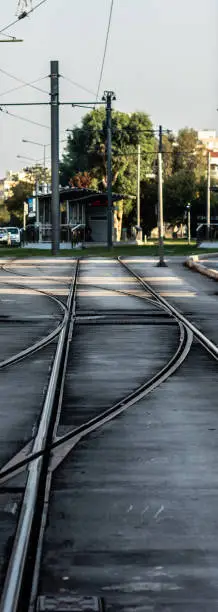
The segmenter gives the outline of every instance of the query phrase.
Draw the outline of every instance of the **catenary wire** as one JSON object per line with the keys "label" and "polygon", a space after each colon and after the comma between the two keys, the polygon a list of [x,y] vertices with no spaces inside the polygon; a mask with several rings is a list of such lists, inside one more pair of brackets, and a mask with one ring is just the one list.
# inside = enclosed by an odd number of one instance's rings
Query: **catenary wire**
{"label": "catenary wire", "polygon": [[101,84],[103,73],[106,55],[108,43],[109,36],[111,23],[112,15],[114,0],[111,0],[111,4],[109,18],[106,36],[105,44],[104,49],[103,58],[101,66],[100,74],[97,91],[96,98],[96,103],[97,101],[99,96],[99,92]]}
{"label": "catenary wire", "polygon": [[36,125],[40,127],[45,128],[50,130],[50,127],[46,125],[40,123],[29,119],[21,116],[14,113],[12,113],[4,108],[1,108],[5,105],[1,105],[3,106],[0,106],[0,112],[3,112],[10,116],[14,117],[29,123]]}
{"label": "catenary wire", "polygon": [[91,94],[94,95],[95,95],[95,92],[85,87],[77,82],[76,82],[69,78],[63,75],[60,75],[63,79],[67,81],[73,85],[81,89],[82,90],[86,91],[86,92]]}
{"label": "catenary wire", "polygon": [[7,30],[11,27],[15,25],[17,23],[22,19],[26,17],[36,10],[38,8],[48,0],[41,0],[37,5],[28,11],[24,11],[18,18],[0,30],[0,34]]}
{"label": "catenary wire", "polygon": [[[34,85],[34,83],[36,83],[46,79],[47,77],[48,76],[42,77],[31,82],[28,82],[24,80],[17,77],[1,68],[0,67],[0,72],[5,75],[20,83],[22,83],[22,87],[30,87],[34,89],[34,90],[38,90],[40,92],[48,94],[49,92],[41,88]],[[19,86],[19,87],[8,90],[4,92],[0,93],[0,95],[4,95],[11,92],[16,90],[17,89],[21,88],[21,86]]]}

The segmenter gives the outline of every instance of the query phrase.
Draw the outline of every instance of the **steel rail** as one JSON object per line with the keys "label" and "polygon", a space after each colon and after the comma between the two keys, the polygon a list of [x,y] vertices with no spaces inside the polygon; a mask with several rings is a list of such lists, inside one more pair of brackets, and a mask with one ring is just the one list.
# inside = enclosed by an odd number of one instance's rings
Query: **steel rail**
{"label": "steel rail", "polygon": [[[37,502],[37,499],[43,467],[43,457],[42,455],[29,464],[27,482],[23,499],[17,528],[3,590],[1,599],[0,612],[17,612],[23,581],[30,539]],[[34,441],[33,448],[33,453],[45,453],[49,429],[51,421],[55,399],[56,389],[60,373],[71,313],[71,307],[75,297],[75,290],[79,261],[78,259],[76,267],[74,279],[70,289],[67,306],[68,306],[68,316],[64,326],[60,334],[50,378],[37,434]]]}
{"label": "steel rail", "polygon": [[[65,310],[66,308],[65,304],[60,299],[48,292],[41,289],[37,289],[37,288],[31,286],[31,287],[28,288],[37,293],[44,295],[49,299],[50,299],[58,304],[62,310]],[[25,278],[30,278],[31,280],[31,276],[27,274],[19,274],[13,270],[11,270],[5,267],[5,263],[0,267],[2,271],[3,271],[18,277],[21,276]],[[27,289],[27,285],[23,285],[20,283],[16,283],[16,287],[24,289]],[[12,282],[8,281],[4,281],[4,284],[15,287],[15,286]],[[14,263],[18,259],[14,259],[11,263]]]}
{"label": "steel rail", "polygon": [[[156,299],[152,302],[157,309],[162,311],[175,321],[176,325],[180,325],[180,344],[173,356],[163,369],[156,374],[152,379],[148,381],[117,403],[107,410],[100,416],[88,422],[69,432],[54,442],[45,449],[48,453],[70,440],[77,435],[85,431],[87,427],[92,426],[99,422],[109,414],[116,416],[116,412],[121,406],[125,408],[127,402],[129,407],[132,405],[130,401],[141,392],[146,391],[149,386],[158,383],[159,377],[168,372],[172,364],[176,361],[178,354],[180,354],[184,340],[184,330],[182,325],[169,313],[167,308],[165,308]],[[5,482],[11,477],[18,473],[32,461],[43,455],[44,451],[27,454],[25,458],[0,470],[0,484]],[[127,295],[136,299],[147,300],[143,295],[139,296],[131,293],[125,293],[122,295]],[[77,319],[75,308],[72,319],[72,325]],[[124,292],[114,288],[112,291],[119,294]],[[192,337],[191,335],[188,340],[189,344],[189,349],[190,349]],[[63,380],[62,382],[60,394],[61,395],[63,388]],[[59,411],[60,409],[60,399],[59,401]],[[97,286],[95,285],[90,285],[90,287]],[[66,359],[65,361],[65,370],[66,368]],[[104,286],[102,290],[106,290]]]}
{"label": "steel rail", "polygon": [[149,284],[145,281],[120,257],[118,257],[118,261],[131,273],[133,277],[137,278],[141,285],[153,295],[168,311],[170,313],[193,333],[193,335],[216,360],[218,360],[218,346],[216,345],[210,340],[193,324],[181,313],[173,306],[162,296]]}
{"label": "steel rail", "polygon": [[[175,370],[185,358],[190,349],[193,337],[192,333],[187,335],[186,327],[176,320],[175,322],[180,326],[180,342],[174,354],[163,368],[159,371],[149,380],[108,409],[98,416],[83,424],[64,435],[59,438],[47,447],[45,451],[49,452],[64,444],[78,435],[89,433],[90,427],[94,430],[96,426],[99,427],[105,419],[110,420],[116,416],[121,412],[132,405],[137,401],[143,397],[157,386],[176,370]],[[0,484],[5,482],[8,478],[17,473],[29,463],[43,454],[43,452],[34,453],[32,452],[23,459],[10,466],[0,470]],[[155,303],[156,308],[162,308],[162,306]],[[138,298],[139,296],[133,295],[133,297]],[[144,299],[142,295],[139,299]],[[166,312],[165,307],[162,312]],[[75,314],[75,321],[76,319],[76,312]],[[59,403],[59,410],[60,408],[60,401]]]}
{"label": "steel rail", "polygon": [[[68,314],[68,309],[63,302],[56,297],[52,295],[45,291],[31,287],[28,287],[35,292],[44,295],[49,299],[57,303],[60,308],[64,313],[63,319],[55,329],[51,332],[29,347],[19,352],[4,360],[0,361],[0,370],[8,366],[13,365],[19,362],[30,355],[39,350],[43,348],[53,341],[59,334],[63,328]],[[10,270],[3,265],[1,268],[4,272],[8,272],[13,274],[16,276],[24,276],[30,278],[30,275],[22,275]],[[26,289],[28,286],[16,283],[16,287]],[[4,284],[15,287],[15,284],[9,281],[4,281]],[[14,259],[12,263],[18,260]]]}
{"label": "steel rail", "polygon": [[22,360],[40,350],[49,344],[59,335],[65,324],[68,314],[66,309],[63,319],[59,325],[51,332],[46,336],[45,336],[32,345],[8,358],[0,362],[0,369],[3,369],[8,366],[17,364]]}
{"label": "steel rail", "polygon": [[[67,331],[71,337],[76,314],[75,309],[75,290],[78,268],[77,261],[74,283],[69,296],[67,321],[60,335],[54,363],[53,366],[38,432],[34,442],[32,456],[30,461],[28,478],[12,552],[4,586],[0,608],[1,612],[17,612],[24,576],[26,561],[37,502],[37,496],[39,489],[39,484],[43,466],[43,456],[47,453],[70,440],[77,442],[83,437],[91,433],[143,398],[171,375],[179,367],[186,357],[192,344],[193,335],[182,323],[178,322],[180,329],[180,340],[179,345],[175,353],[168,363],[151,379],[102,414],[70,432],[48,447],[47,442],[48,430],[52,415],[57,385],[62,364],[64,345],[67,340],[67,345],[63,368],[63,374],[60,391],[58,410],[59,415],[62,402],[63,388],[63,381],[66,371],[69,345]],[[36,551],[35,566],[39,572],[42,538],[40,537],[39,550]],[[36,597],[37,577],[34,570],[33,589]],[[45,523],[42,512],[40,528],[44,533]],[[51,473],[49,470],[46,474],[46,480],[51,486]],[[72,320],[70,324],[72,302],[73,306]],[[55,420],[55,431],[57,428],[58,418]]]}
{"label": "steel rail", "polygon": [[[65,444],[70,442],[65,457],[76,444],[84,437],[103,426],[107,423],[142,399],[173,374],[185,359],[192,345],[193,335],[188,329],[179,322],[177,322],[180,329],[180,341],[175,353],[164,367],[148,381],[110,408],[97,417],[92,419],[86,423],[63,436],[51,445],[49,452]],[[42,514],[33,574],[33,579],[30,598],[29,612],[34,612],[37,600],[38,587],[44,534],[47,519],[49,498],[52,484],[52,469],[50,464],[50,469],[48,470],[45,490],[44,507]],[[60,388],[57,415],[53,433],[54,439],[57,432],[58,424],[62,407],[64,386],[69,350],[69,344],[68,342],[63,370],[63,375]],[[76,313],[74,310],[74,317],[71,322],[70,340],[72,336],[74,323],[76,319]]]}

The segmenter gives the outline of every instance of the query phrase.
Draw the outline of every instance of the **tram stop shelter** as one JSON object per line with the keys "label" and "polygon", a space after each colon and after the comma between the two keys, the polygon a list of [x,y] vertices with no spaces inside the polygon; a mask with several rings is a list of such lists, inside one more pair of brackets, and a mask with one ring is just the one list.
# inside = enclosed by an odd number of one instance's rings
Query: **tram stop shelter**
{"label": "tram stop shelter", "polygon": [[[83,228],[83,236],[85,242],[104,243],[107,241],[107,210],[108,204],[107,193],[84,188],[65,187],[60,189],[60,238],[61,242],[70,242],[72,237],[72,232],[73,228],[79,227]],[[35,219],[31,220],[38,229],[38,241],[51,241],[51,192],[37,195],[36,200],[36,211]],[[112,199],[115,210],[116,203],[124,198],[124,195],[112,193]]]}

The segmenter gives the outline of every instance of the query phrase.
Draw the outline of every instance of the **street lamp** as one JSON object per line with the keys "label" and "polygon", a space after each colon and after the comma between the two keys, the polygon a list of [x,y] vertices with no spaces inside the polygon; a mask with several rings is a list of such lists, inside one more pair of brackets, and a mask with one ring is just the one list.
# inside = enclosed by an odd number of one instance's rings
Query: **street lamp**
{"label": "street lamp", "polygon": [[44,168],[45,170],[46,162],[46,147],[50,145],[46,144],[40,143],[39,142],[31,141],[26,139],[22,139],[22,142],[25,143],[32,144],[38,146],[43,147],[43,162]]}
{"label": "street lamp", "polygon": [[21,159],[34,162],[36,165],[37,161],[37,160],[33,158],[20,155],[15,156],[19,159]]}

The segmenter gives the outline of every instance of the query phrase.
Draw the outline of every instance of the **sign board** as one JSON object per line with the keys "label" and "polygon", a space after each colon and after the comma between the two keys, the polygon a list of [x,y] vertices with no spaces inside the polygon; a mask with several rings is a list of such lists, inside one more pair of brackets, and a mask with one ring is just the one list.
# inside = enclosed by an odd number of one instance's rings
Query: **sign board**
{"label": "sign board", "polygon": [[31,197],[32,198],[27,198],[28,208],[28,213],[31,214],[29,213],[33,212],[33,198]]}

